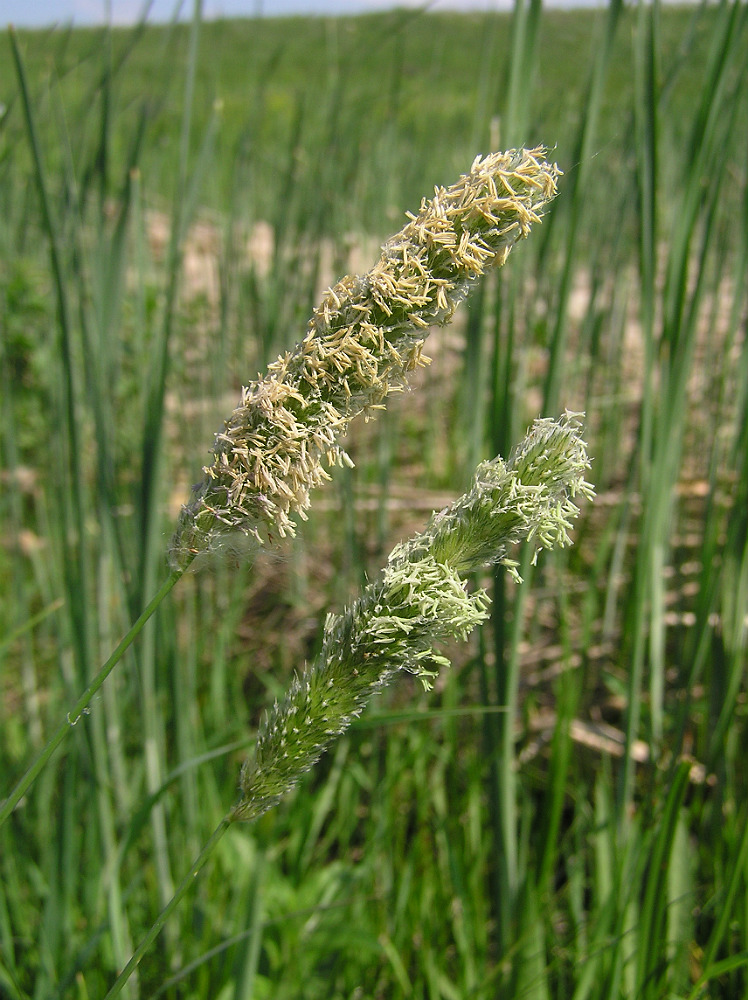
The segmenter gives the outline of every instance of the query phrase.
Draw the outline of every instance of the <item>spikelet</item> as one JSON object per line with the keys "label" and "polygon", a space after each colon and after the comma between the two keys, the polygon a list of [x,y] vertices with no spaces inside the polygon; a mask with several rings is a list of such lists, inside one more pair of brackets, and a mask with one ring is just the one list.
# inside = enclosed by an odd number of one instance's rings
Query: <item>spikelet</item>
{"label": "spikelet", "polygon": [[242,390],[241,401],[215,439],[212,461],[180,517],[169,553],[173,567],[185,567],[196,554],[216,548],[228,533],[241,531],[258,545],[295,533],[294,514],[303,518],[310,503],[310,491],[330,477],[325,466],[353,464],[339,443],[353,417],[381,409],[388,394],[403,388],[413,370],[429,361],[421,353],[428,327],[447,324],[459,304],[488,269],[503,264],[515,242],[526,237],[555,193],[560,170],[546,161],[543,147],[477,157],[470,171],[449,188],[439,188],[407,225],[384,245],[378,264],[364,276],[346,276],[328,291],[313,315],[304,341],[270,365],[266,376]]}
{"label": "spikelet", "polygon": [[315,763],[334,738],[344,732],[373,696],[402,671],[416,674],[427,688],[436,672],[449,661],[435,648],[449,639],[463,639],[487,617],[488,595],[482,590],[469,592],[463,577],[481,566],[502,563],[517,581],[516,564],[507,557],[509,546],[527,538],[539,549],[570,545],[569,529],[578,512],[576,497],[592,498],[595,492],[584,476],[590,465],[581,432],[581,414],[567,413],[559,420],[539,419],[506,463],[500,457],[479,466],[471,490],[443,511],[434,514],[424,532],[395,547],[379,580],[370,584],[344,614],[327,618],[322,649],[315,663],[294,680],[283,702],[275,705],[260,728],[253,757],[244,764],[240,781],[243,796],[233,812],[236,819],[253,820],[277,803]]}

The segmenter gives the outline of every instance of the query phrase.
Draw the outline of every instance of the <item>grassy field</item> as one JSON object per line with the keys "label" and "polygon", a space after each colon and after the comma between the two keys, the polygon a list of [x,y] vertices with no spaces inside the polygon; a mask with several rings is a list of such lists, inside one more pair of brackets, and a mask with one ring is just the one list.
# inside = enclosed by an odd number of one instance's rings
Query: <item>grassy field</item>
{"label": "grassy field", "polygon": [[[19,32],[0,39],[0,997],[103,998],[185,878],[192,883],[119,991],[131,998],[542,1000],[731,1000],[748,995],[748,440],[748,7],[743,3],[553,13],[530,1],[508,15],[440,15],[407,11],[358,18],[250,20],[98,31]],[[294,541],[252,563],[233,551],[179,580],[83,712],[73,711],[81,694],[168,576],[167,550],[176,517],[243,385],[301,337],[324,288],[345,272],[365,272],[410,211],[489,150],[544,143],[565,174],[543,223],[425,347],[433,362],[375,421],[353,425],[347,444],[355,469],[335,469]],[[478,461],[510,450],[536,415],[555,415],[583,409],[597,500],[583,505],[571,549],[542,555],[536,568],[520,550],[521,587],[500,571],[475,580],[492,590],[491,622],[449,653],[452,663],[428,694],[408,675],[377,700],[290,796],[252,825],[232,824],[207,853],[197,879],[190,868],[237,797],[238,775],[265,711],[320,648],[325,614],[340,610],[383,565],[392,546],[465,489]],[[64,738],[11,809],[11,792],[61,726]]]}

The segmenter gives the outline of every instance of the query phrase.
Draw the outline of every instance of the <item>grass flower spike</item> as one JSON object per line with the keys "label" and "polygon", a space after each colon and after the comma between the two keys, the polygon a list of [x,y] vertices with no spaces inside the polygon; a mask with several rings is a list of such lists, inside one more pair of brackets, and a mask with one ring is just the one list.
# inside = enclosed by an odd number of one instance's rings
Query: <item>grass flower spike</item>
{"label": "grass flower spike", "polygon": [[305,339],[270,366],[265,377],[243,389],[240,403],[214,441],[213,459],[189,503],[183,508],[170,552],[173,567],[184,567],[194,556],[217,546],[228,533],[240,531],[262,545],[275,536],[294,535],[293,515],[305,516],[311,490],[329,477],[324,465],[352,464],[339,442],[353,416],[380,408],[389,393],[403,388],[412,370],[427,361],[421,352],[428,326],[446,324],[476,282],[489,268],[502,265],[516,242],[527,235],[555,193],[559,169],[545,160],[544,148],[478,156],[470,171],[449,188],[438,188],[402,230],[385,244],[378,264],[364,276],[347,276],[330,289],[311,319]]}
{"label": "grass flower spike", "polygon": [[568,529],[578,510],[574,499],[581,495],[591,500],[594,490],[584,477],[589,465],[578,414],[566,413],[561,420],[539,419],[506,463],[500,457],[479,466],[471,490],[448,508],[433,515],[425,531],[394,548],[384,571],[342,615],[327,617],[322,651],[314,665],[294,680],[283,703],[276,704],[261,727],[253,758],[244,765],[241,777],[242,798],[235,811],[237,819],[254,819],[278,802],[316,762],[329,744],[360,714],[372,695],[403,670],[419,676],[426,686],[448,660],[434,648],[451,639],[463,639],[486,618],[489,599],[485,591],[468,592],[463,576],[482,566],[503,562],[517,580],[516,565],[507,558],[509,546],[527,538],[539,549],[570,544]]}

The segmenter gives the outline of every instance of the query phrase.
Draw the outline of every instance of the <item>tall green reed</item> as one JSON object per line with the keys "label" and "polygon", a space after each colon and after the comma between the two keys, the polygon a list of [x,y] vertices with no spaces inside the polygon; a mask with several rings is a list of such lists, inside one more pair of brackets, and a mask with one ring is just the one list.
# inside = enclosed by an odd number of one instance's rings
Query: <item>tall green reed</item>
{"label": "tall green reed", "polygon": [[[496,664],[484,679],[484,688],[505,711],[485,718],[486,742],[493,764],[491,788],[497,855],[496,907],[502,939],[510,940],[521,884],[518,840],[519,825],[514,741],[519,699],[520,645],[523,635],[526,589],[518,592],[511,603],[512,625],[507,624],[509,609],[504,579],[499,574],[495,582],[492,620],[494,632],[493,655]],[[577,260],[576,249],[585,208],[584,193],[594,169],[592,157],[605,82],[622,7],[616,2],[609,6],[587,86],[585,108],[573,148],[573,159],[563,216],[562,272],[554,299],[549,334],[547,374],[544,385],[542,410],[550,413],[557,404],[568,335],[568,306]],[[487,412],[491,418],[486,432],[480,427],[480,436],[489,435],[493,448],[503,448],[516,416],[521,389],[521,373],[517,371],[515,352],[519,350],[520,305],[526,276],[520,272],[500,282],[489,321],[494,334],[490,349],[491,386]],[[512,135],[524,133],[531,119],[532,67],[537,61],[538,10],[518,3],[514,11],[508,87],[500,119]],[[547,878],[558,830],[561,803],[557,796],[552,817],[548,819],[545,860],[540,873]],[[558,791],[564,787],[563,766],[551,786]],[[543,243],[558,231],[559,220],[552,220]],[[524,554],[521,574],[530,574],[529,553]],[[487,322],[478,314],[476,325]],[[562,741],[569,752],[568,738]]]}
{"label": "tall green reed", "polygon": [[[658,11],[640,15],[640,39],[637,46],[643,93],[637,105],[646,124],[637,121],[639,136],[638,185],[641,193],[640,262],[642,327],[645,338],[645,378],[638,452],[640,460],[639,485],[646,497],[629,612],[633,639],[626,736],[630,746],[639,728],[645,650],[648,643],[650,740],[656,753],[663,738],[663,706],[665,685],[664,584],[663,572],[669,557],[668,525],[672,522],[673,496],[681,462],[683,436],[686,424],[687,386],[693,371],[695,346],[708,271],[708,256],[714,249],[714,231],[726,177],[721,147],[733,130],[739,104],[728,99],[729,82],[740,58],[739,40],[745,29],[745,16],[737,5],[722,5],[704,73],[700,104],[695,111],[689,143],[689,156],[680,187],[681,197],[673,208],[662,300],[663,312],[659,327],[655,328],[654,309],[658,271],[656,265],[658,222],[656,199],[659,169],[657,128],[662,97],[658,90]],[[633,761],[627,754],[621,781],[621,809],[626,809],[632,795]],[[709,196],[705,201],[698,192],[704,175],[710,176]],[[688,277],[696,261],[696,282]]]}

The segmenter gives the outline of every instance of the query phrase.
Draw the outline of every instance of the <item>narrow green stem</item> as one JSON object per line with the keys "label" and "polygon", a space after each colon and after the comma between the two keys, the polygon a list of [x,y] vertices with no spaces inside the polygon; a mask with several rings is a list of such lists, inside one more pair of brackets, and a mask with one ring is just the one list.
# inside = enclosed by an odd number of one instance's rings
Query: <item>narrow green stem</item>
{"label": "narrow green stem", "polygon": [[235,821],[236,817],[232,809],[221,821],[216,829],[204,846],[177,889],[133,954],[127,964],[117,978],[103,1000],[110,1000],[119,995],[126,983],[137,967],[146,951],[157,937],[170,915],[192,886],[197,876],[211,855],[215,847],[231,824]]}
{"label": "narrow green stem", "polygon": [[167,595],[184,573],[183,567],[172,571],[169,576],[90,683],[36,759],[0,807],[0,827],[5,822],[67,734],[82,716],[93,698],[111,672]]}

